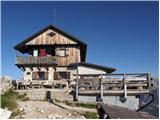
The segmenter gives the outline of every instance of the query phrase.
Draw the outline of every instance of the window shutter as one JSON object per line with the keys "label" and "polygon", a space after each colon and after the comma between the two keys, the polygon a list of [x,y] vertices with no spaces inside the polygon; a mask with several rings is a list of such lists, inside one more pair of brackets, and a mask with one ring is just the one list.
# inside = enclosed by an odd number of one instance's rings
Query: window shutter
{"label": "window shutter", "polygon": [[37,72],[33,72],[32,75],[32,79],[34,80],[38,80],[39,76],[38,78],[38,73]]}
{"label": "window shutter", "polygon": [[59,80],[59,73],[58,72],[54,72],[54,80]]}
{"label": "window shutter", "polygon": [[44,79],[47,80],[48,80],[48,72],[44,72]]}
{"label": "window shutter", "polygon": [[35,72],[33,72],[32,75],[32,79],[35,80]]}
{"label": "window shutter", "polygon": [[70,79],[70,72],[66,72],[66,75],[67,79]]}
{"label": "window shutter", "polygon": [[40,77],[38,73],[39,72],[35,72],[36,76],[36,80],[39,80],[40,78]]}

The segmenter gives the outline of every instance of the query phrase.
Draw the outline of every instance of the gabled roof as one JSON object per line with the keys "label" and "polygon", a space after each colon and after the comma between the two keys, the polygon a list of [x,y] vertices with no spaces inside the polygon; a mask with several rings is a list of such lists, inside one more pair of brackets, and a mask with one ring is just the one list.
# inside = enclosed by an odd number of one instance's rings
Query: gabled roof
{"label": "gabled roof", "polygon": [[82,60],[83,61],[85,61],[87,48],[87,44],[83,42],[77,38],[70,34],[66,32],[65,32],[59,28],[56,28],[58,27],[51,25],[49,25],[47,26],[34,34],[31,36],[27,38],[15,46],[14,49],[18,50],[19,51],[24,53],[24,51],[22,50],[27,42],[31,41],[32,40],[43,33],[44,32],[50,29],[56,31],[56,32],[61,34],[66,37],[67,37],[76,42],[80,45],[81,55],[82,57],[83,55]]}
{"label": "gabled roof", "polygon": [[109,67],[105,66],[103,66],[95,64],[88,63],[82,62],[78,63],[75,63],[68,65],[73,67],[82,66],[87,66],[93,68],[99,69],[107,72],[107,73],[111,73],[117,70],[114,68]]}
{"label": "gabled roof", "polygon": [[25,43],[29,42],[30,41],[36,37],[44,32],[49,29],[54,30],[59,33],[60,33],[69,38],[75,41],[76,42],[77,42],[82,45],[86,46],[88,45],[77,38],[70,34],[66,32],[65,32],[59,28],[55,26],[51,25],[48,25],[48,26],[37,32],[31,36],[25,39],[25,40],[18,44],[14,47],[16,50],[22,46],[26,44]]}

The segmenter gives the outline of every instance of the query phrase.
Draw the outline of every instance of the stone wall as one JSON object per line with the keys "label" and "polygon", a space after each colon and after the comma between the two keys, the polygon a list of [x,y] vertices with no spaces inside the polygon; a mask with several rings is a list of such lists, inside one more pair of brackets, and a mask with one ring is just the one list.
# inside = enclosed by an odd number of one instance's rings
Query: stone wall
{"label": "stone wall", "polygon": [[[134,96],[127,96],[127,98],[126,102],[122,103],[124,102],[121,102],[119,96],[103,96],[103,102],[106,104],[111,105],[115,105],[117,106],[126,108],[134,110],[138,109],[139,105],[139,99]],[[78,101],[84,103],[96,103],[97,96],[85,96],[79,95],[78,97]]]}
{"label": "stone wall", "polygon": [[[26,93],[28,98],[31,100],[44,100],[48,97],[50,97],[52,99],[56,99],[60,101],[73,101],[73,97],[63,90],[61,89],[35,89],[31,90],[14,90],[20,93],[21,94],[22,94]],[[138,109],[139,105],[139,98],[137,98],[134,96],[127,96],[127,99],[125,103],[121,102],[119,96],[104,96],[103,99],[104,103],[110,105],[114,105],[130,109],[134,110]],[[97,102],[98,96],[85,96],[79,95],[78,98],[78,102],[83,103],[93,103],[95,104]]]}
{"label": "stone wall", "polygon": [[31,90],[14,90],[20,94],[27,94],[27,96],[26,97],[31,100],[44,100],[48,97],[53,98],[53,92],[51,90],[45,89],[35,89]]}
{"label": "stone wall", "polygon": [[20,94],[24,94],[24,93],[28,95],[26,97],[30,99],[31,100],[44,100],[49,97],[52,99],[56,99],[60,101],[67,101],[65,100],[69,101],[73,101],[73,97],[66,92],[64,91],[66,90],[60,89],[34,89],[30,90],[14,90]]}

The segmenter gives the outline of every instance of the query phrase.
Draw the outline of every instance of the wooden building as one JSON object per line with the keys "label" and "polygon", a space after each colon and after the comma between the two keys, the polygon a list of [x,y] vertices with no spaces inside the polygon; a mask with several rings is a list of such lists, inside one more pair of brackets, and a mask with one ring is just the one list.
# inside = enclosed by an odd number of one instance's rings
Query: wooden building
{"label": "wooden building", "polygon": [[67,33],[52,25],[49,25],[18,44],[14,47],[17,52],[16,61],[16,66],[22,70],[23,70],[24,80],[26,85],[33,84],[31,85],[38,84],[43,84],[43,86],[51,86],[59,84],[60,85],[66,85],[71,81],[75,79],[75,75],[78,71],[79,74],[102,74],[111,73],[116,70],[113,68],[101,66],[93,64],[86,63],[87,44]]}
{"label": "wooden building", "polygon": [[74,100],[86,103],[94,103],[99,101],[103,101],[105,103],[112,105],[116,105],[121,107],[125,107],[131,109],[139,109],[139,99],[137,96],[140,94],[149,94],[149,91],[152,85],[151,80],[150,74],[146,73],[134,73],[110,74],[117,69],[112,68],[89,63],[86,62],[87,44],[83,42],[77,38],[52,25],[49,25],[33,35],[18,44],[14,47],[17,53],[16,59],[16,63],[17,67],[23,71],[23,81],[22,83],[25,88],[30,87],[64,87],[68,88],[71,87],[75,89],[73,89],[74,95]]}

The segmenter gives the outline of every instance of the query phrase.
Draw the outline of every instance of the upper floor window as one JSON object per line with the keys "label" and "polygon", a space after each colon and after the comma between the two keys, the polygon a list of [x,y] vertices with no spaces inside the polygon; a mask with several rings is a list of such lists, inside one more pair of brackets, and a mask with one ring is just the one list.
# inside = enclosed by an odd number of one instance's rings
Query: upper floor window
{"label": "upper floor window", "polygon": [[59,52],[58,56],[64,57],[65,55],[66,57],[66,50],[64,49],[60,49]]}
{"label": "upper floor window", "polygon": [[37,57],[38,55],[38,49],[35,49],[33,52],[33,56]]}

